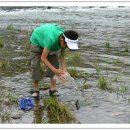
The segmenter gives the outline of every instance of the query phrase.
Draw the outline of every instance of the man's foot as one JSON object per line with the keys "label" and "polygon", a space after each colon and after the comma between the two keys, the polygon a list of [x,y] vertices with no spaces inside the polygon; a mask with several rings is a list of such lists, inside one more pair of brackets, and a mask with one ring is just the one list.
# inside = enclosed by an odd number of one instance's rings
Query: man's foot
{"label": "man's foot", "polygon": [[49,90],[49,95],[52,96],[59,96],[59,94],[57,90]]}
{"label": "man's foot", "polygon": [[32,90],[31,93],[32,94],[31,97],[34,98],[39,98],[39,90]]}

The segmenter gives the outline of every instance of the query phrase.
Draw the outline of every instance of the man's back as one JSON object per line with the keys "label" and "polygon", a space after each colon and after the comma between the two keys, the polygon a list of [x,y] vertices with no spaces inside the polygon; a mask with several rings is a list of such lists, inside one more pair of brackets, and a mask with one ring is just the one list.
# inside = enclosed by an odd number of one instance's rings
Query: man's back
{"label": "man's back", "polygon": [[31,43],[34,44],[41,46],[42,48],[46,48],[44,47],[48,48],[48,50],[52,51],[56,51],[60,49],[59,42],[59,37],[64,31],[65,30],[58,25],[56,24],[45,24],[43,25],[42,25],[34,30],[30,39]]}

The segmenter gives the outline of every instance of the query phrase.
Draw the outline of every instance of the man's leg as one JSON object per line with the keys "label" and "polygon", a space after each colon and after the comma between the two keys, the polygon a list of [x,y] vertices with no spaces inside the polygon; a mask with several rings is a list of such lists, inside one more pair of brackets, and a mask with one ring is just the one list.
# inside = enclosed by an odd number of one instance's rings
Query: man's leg
{"label": "man's leg", "polygon": [[35,81],[34,82],[34,89],[37,90],[39,89],[38,85],[39,81],[37,80]]}
{"label": "man's leg", "polygon": [[[56,86],[56,80],[53,78],[54,76],[56,74],[49,69],[48,74],[47,72],[47,77],[50,77],[51,87],[50,86],[50,91],[49,91],[51,96],[52,95],[58,96],[59,95],[56,89],[57,89]],[[58,69],[59,68],[59,64],[57,55],[53,54],[55,55],[48,55],[48,57],[47,57],[49,61],[54,67]]]}
{"label": "man's leg", "polygon": [[34,82],[33,91],[34,91],[32,95],[33,97],[37,97],[39,94],[39,86],[38,85],[39,81],[37,80],[35,81]]}
{"label": "man's leg", "polygon": [[51,91],[56,90],[56,80],[52,78],[50,78],[51,84],[50,90],[53,90]]}
{"label": "man's leg", "polygon": [[41,61],[41,55],[42,51],[41,47],[37,46],[32,44],[31,47],[31,62],[32,74],[33,84],[34,82],[33,91],[34,91],[32,95],[34,97],[38,96],[39,94],[39,88],[38,84],[42,77],[42,71],[40,63]]}

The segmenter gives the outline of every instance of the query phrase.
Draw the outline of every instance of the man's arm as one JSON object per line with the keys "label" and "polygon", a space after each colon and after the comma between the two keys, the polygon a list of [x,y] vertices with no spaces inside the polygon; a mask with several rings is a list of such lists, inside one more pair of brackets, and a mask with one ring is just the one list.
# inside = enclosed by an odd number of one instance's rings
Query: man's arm
{"label": "man's arm", "polygon": [[56,69],[48,60],[47,57],[49,53],[49,50],[46,48],[44,48],[41,56],[41,59],[47,67],[51,69],[55,74],[59,76],[63,74],[63,70]]}
{"label": "man's arm", "polygon": [[66,68],[67,64],[66,66],[65,55],[65,49],[61,49],[60,60],[61,64],[61,68],[65,73],[67,70],[67,66]]}

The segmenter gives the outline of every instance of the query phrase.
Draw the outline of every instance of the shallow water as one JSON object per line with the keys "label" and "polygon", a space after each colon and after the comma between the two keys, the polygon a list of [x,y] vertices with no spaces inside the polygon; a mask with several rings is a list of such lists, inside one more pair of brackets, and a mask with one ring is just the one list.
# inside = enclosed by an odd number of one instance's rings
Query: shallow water
{"label": "shallow water", "polygon": [[[130,123],[130,102],[129,104],[130,98],[129,96],[130,92],[130,37],[129,31],[130,29],[130,7],[125,7],[121,8],[117,7],[111,7],[103,8],[95,7],[91,8],[87,7],[56,7],[51,9],[43,8],[28,8],[11,10],[3,9],[0,10],[0,36],[4,38],[5,43],[5,47],[0,51],[0,84],[11,91],[14,95],[18,96],[19,100],[23,97],[28,97],[30,96],[29,92],[32,86],[31,74],[30,73],[29,47],[27,43],[32,30],[36,27],[43,23],[53,23],[55,22],[61,25],[66,29],[74,29],[78,31],[80,35],[79,42],[80,49],[79,51],[83,59],[82,63],[77,66],[77,70],[81,71],[85,77],[78,77],[75,81],[79,88],[79,92],[71,86],[65,87],[58,85],[58,89],[61,94],[60,100],[69,105],[77,118],[81,123]],[[32,111],[27,112],[23,112],[19,109],[12,109],[11,113],[17,115],[17,111],[21,115],[19,119],[13,119],[12,117],[12,122],[8,123],[44,123],[47,121],[46,116],[46,112],[41,112],[39,113]],[[98,85],[98,81],[100,76],[106,77],[109,85],[114,91],[104,90],[99,89]],[[10,31],[6,29],[9,25],[13,26],[16,30],[14,36],[12,36]],[[86,85],[86,89],[80,91],[82,86],[85,79],[87,79]],[[76,109],[75,103],[78,98],[80,106],[79,110]],[[2,61],[6,61],[6,65],[3,69],[2,65]],[[48,94],[48,90],[40,93],[42,95]],[[105,43],[109,43],[110,47],[108,48]],[[42,82],[48,82],[48,79],[44,79],[46,80]],[[41,108],[36,107],[39,112]],[[97,72],[97,67],[99,67],[99,72]],[[128,91],[123,91],[125,87]],[[128,52],[125,52],[125,49],[128,49]],[[77,94],[81,92],[82,95]],[[42,118],[35,118],[40,117]]]}

